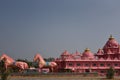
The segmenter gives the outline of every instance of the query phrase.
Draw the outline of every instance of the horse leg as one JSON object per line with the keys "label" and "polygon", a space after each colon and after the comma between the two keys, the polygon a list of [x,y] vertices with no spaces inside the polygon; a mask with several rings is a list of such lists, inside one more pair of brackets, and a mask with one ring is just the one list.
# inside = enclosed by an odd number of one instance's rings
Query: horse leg
{"label": "horse leg", "polygon": [[53,67],[50,67],[50,72],[53,72]]}
{"label": "horse leg", "polygon": [[6,71],[8,67],[8,65],[6,63],[4,64]]}
{"label": "horse leg", "polygon": [[48,72],[52,72],[52,70],[50,66],[49,69],[50,71]]}

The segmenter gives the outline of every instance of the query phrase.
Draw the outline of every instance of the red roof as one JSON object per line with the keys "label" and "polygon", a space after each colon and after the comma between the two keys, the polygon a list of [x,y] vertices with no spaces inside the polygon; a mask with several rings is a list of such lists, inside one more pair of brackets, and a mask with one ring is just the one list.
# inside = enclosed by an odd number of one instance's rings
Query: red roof
{"label": "red roof", "polygon": [[103,55],[104,53],[102,49],[99,49],[96,55]]}
{"label": "red roof", "polygon": [[60,55],[70,55],[68,51],[66,50]]}
{"label": "red roof", "polygon": [[92,58],[94,58],[94,56],[92,52],[91,53],[90,49],[86,48],[84,52],[83,53],[83,57]]}
{"label": "red roof", "polygon": [[104,47],[104,48],[113,47],[119,47],[119,43],[115,40],[115,37],[114,39],[111,35],[110,37],[106,43]]}

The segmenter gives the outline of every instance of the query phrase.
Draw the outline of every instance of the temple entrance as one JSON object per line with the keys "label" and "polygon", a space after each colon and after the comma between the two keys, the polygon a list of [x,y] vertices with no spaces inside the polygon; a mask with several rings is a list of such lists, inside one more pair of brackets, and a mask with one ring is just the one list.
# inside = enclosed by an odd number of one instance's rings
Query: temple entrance
{"label": "temple entrance", "polygon": [[85,69],[85,72],[88,73],[91,71],[89,69]]}

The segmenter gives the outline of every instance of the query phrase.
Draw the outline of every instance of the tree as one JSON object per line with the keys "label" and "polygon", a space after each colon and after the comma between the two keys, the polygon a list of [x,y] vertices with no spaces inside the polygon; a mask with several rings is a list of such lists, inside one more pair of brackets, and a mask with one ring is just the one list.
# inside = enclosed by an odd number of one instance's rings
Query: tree
{"label": "tree", "polygon": [[5,67],[5,63],[2,59],[0,62],[0,68],[1,76],[1,80],[7,80],[9,75],[11,71],[10,69],[6,69]]}
{"label": "tree", "polygon": [[110,67],[107,72],[106,77],[108,79],[113,79],[114,77],[114,72],[115,72],[113,68],[111,67]]}
{"label": "tree", "polygon": [[55,59],[51,57],[47,58],[44,58],[45,61],[48,62],[54,61]]}
{"label": "tree", "polygon": [[16,61],[26,62],[27,64],[28,60],[26,59],[17,59]]}

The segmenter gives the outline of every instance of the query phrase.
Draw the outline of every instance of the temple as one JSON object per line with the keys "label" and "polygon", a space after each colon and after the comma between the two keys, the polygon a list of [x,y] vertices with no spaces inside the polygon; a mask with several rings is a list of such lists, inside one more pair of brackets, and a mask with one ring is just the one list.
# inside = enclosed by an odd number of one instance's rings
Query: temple
{"label": "temple", "polygon": [[61,56],[54,61],[56,62],[58,66],[57,65],[57,70],[59,71],[63,70],[68,69],[74,72],[82,73],[87,72],[96,72],[100,75],[105,75],[108,69],[111,67],[115,70],[115,75],[120,75],[120,46],[119,44],[111,34],[108,40],[105,45],[104,45],[102,49],[98,49],[97,53],[92,53],[90,49],[88,48],[85,49],[83,53],[79,53],[77,50],[75,53],[71,54],[66,50],[60,55]]}

